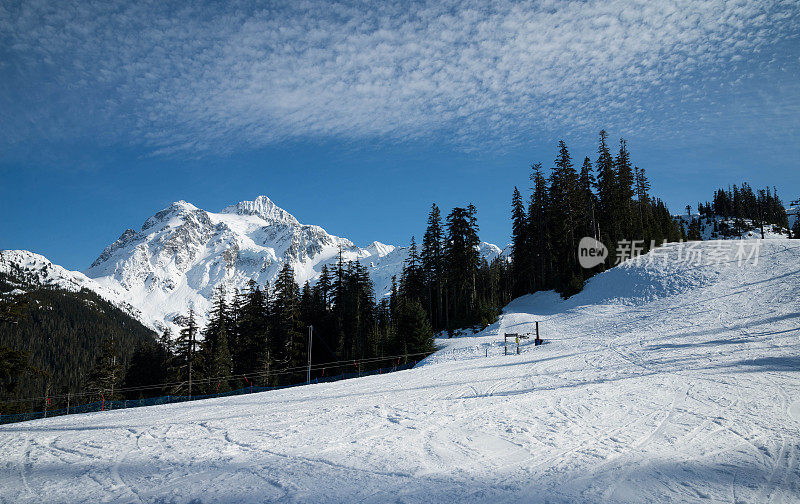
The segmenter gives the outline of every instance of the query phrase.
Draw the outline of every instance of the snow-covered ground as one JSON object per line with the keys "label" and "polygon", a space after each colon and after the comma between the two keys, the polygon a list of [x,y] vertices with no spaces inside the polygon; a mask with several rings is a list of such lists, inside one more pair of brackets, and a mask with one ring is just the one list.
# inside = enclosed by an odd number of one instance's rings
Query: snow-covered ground
{"label": "snow-covered ground", "polygon": [[[737,220],[732,218],[726,219],[721,216],[702,216],[697,212],[690,215],[684,214],[674,215],[687,233],[692,220],[697,220],[700,226],[700,236],[702,240],[733,239],[762,239],[761,229],[757,222],[746,219],[741,220],[742,225],[747,229],[738,234],[733,231],[737,228]],[[797,207],[787,207],[787,213],[789,229],[785,229],[773,224],[764,224],[764,239],[788,239],[789,230],[793,227],[797,212]],[[722,225],[727,225],[729,236],[724,236],[721,232]],[[715,222],[718,227],[718,231],[713,230]]]}
{"label": "snow-covered ground", "polygon": [[[627,263],[592,279],[582,293],[564,302],[550,292],[520,298],[508,306],[499,322],[476,336],[443,341],[444,348],[415,369],[392,374],[229,398],[49,419],[0,427],[0,499],[4,502],[496,502],[794,502],[800,501],[800,241],[770,240],[762,245],[758,262],[730,259],[718,264],[720,248],[732,254],[742,242],[705,242],[698,245],[712,264],[696,265],[677,260],[677,245],[658,251],[668,259]],[[521,355],[502,356],[503,332],[531,332],[537,319],[546,344],[536,347],[525,340]]]}

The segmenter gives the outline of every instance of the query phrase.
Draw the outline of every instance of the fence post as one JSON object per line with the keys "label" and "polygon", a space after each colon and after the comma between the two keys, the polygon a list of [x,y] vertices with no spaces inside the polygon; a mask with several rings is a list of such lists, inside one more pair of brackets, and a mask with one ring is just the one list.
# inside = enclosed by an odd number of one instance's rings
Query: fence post
{"label": "fence post", "polygon": [[307,382],[310,383],[311,370],[312,354],[312,345],[313,325],[308,325],[308,357],[307,378]]}

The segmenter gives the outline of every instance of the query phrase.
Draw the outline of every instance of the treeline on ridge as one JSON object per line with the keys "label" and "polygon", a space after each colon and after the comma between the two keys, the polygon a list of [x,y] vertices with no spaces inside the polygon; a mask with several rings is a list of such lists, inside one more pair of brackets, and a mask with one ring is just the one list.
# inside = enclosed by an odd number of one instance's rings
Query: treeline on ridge
{"label": "treeline on ridge", "polygon": [[[711,226],[710,238],[740,236],[744,232],[756,229],[763,231],[765,225],[777,227],[776,232],[787,234],[795,238],[800,238],[800,219],[796,219],[793,227],[790,231],[787,212],[775,188],[766,188],[756,191],[746,182],[740,186],[734,185],[726,189],[720,188],[715,191],[712,202],[698,203],[697,207],[699,218],[689,218],[689,239],[700,239],[700,227]],[[690,215],[691,207],[687,206],[686,210]]]}

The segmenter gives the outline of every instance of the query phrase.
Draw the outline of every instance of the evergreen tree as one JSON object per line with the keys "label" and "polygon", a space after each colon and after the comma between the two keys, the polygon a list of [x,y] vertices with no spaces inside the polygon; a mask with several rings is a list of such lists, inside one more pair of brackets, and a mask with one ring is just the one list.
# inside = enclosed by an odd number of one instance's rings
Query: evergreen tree
{"label": "evergreen tree", "polygon": [[16,298],[6,299],[0,299],[0,322],[3,322],[12,324],[16,324],[23,316],[27,307],[27,303],[23,298],[17,297]]}
{"label": "evergreen tree", "polygon": [[[402,355],[411,355],[430,352],[434,351],[433,338],[433,333],[426,313],[418,299],[403,299],[400,303],[397,315],[397,325],[396,329],[398,337],[399,349]],[[408,362],[408,356],[403,359]]]}
{"label": "evergreen tree", "polygon": [[434,328],[439,329],[443,328],[443,319],[442,315],[443,309],[444,267],[444,239],[440,209],[433,203],[427,221],[427,226],[422,242],[421,261],[425,279],[425,283],[428,290],[428,309],[431,319],[431,323]]}
{"label": "evergreen tree", "polygon": [[653,235],[653,230],[650,221],[651,217],[649,213],[649,197],[650,183],[645,174],[645,170],[635,166],[634,169],[635,187],[634,187],[637,203],[637,207],[638,237],[645,240],[646,244],[650,240]]}
{"label": "evergreen tree", "polygon": [[631,239],[635,238],[634,214],[632,210],[632,202],[634,195],[634,175],[625,139],[620,139],[620,148],[614,163],[616,171],[616,216],[619,227],[622,234],[620,238]]}
{"label": "evergreen tree", "polygon": [[531,266],[529,256],[529,246],[527,234],[528,230],[528,221],[521,194],[515,185],[512,197],[512,252],[514,275],[514,293],[518,296],[526,293],[530,291],[531,287],[529,279]]}
{"label": "evergreen tree", "polygon": [[326,265],[322,265],[320,276],[315,286],[318,298],[324,307],[328,307],[331,300],[332,283],[330,271]]}
{"label": "evergreen tree", "polygon": [[376,322],[378,333],[374,341],[373,355],[377,356],[398,355],[395,346],[395,335],[390,306],[390,302],[388,298],[384,297],[378,304],[376,312]]}
{"label": "evergreen tree", "polygon": [[126,392],[125,396],[129,399],[137,399],[169,393],[159,385],[170,382],[170,368],[172,356],[169,352],[169,346],[164,345],[163,338],[169,338],[170,334],[168,329],[159,341],[145,342],[139,345],[131,357],[129,364],[125,372],[124,389],[134,389]]}
{"label": "evergreen tree", "polygon": [[28,353],[0,345],[0,392],[4,395],[9,395],[13,394],[17,391],[21,381],[24,380],[27,373],[37,371],[29,362],[30,357]]}
{"label": "evergreen tree", "polygon": [[690,241],[697,241],[702,240],[701,230],[700,229],[700,225],[698,219],[692,218],[689,225],[688,229],[687,238]]}
{"label": "evergreen tree", "polygon": [[192,388],[193,382],[198,377],[192,373],[196,370],[199,358],[197,350],[199,329],[196,323],[193,309],[190,308],[188,317],[186,318],[184,326],[175,342],[175,358],[176,364],[175,368],[176,374],[181,385],[171,391],[173,393],[181,393],[185,391],[191,397],[193,392]]}
{"label": "evergreen tree", "polygon": [[412,236],[410,242],[408,256],[404,263],[401,278],[400,287],[400,291],[403,296],[410,299],[413,298],[421,301],[424,299],[425,285],[425,274],[418,254],[414,236]]}
{"label": "evergreen tree", "polygon": [[[358,340],[357,349],[359,358],[366,358],[372,356],[367,350],[375,345],[374,344],[378,337],[378,330],[375,325],[376,317],[376,309],[374,291],[374,287],[368,269],[356,261],[357,283],[357,291],[356,293],[358,301],[357,309],[358,317]],[[423,274],[420,266],[418,266],[418,272],[420,289],[423,289]]]}
{"label": "evergreen tree", "polygon": [[268,376],[271,369],[269,339],[269,310],[267,297],[262,289],[254,281],[250,281],[247,290],[238,302],[236,313],[235,344],[231,346],[234,374],[249,377],[238,382],[236,386],[245,386],[256,381],[260,385],[268,383]]}
{"label": "evergreen tree", "polygon": [[616,213],[618,196],[616,174],[614,168],[614,162],[607,145],[607,134],[603,129],[599,135],[598,158],[595,164],[597,175],[597,184],[598,206],[600,210],[599,224],[601,239],[608,247],[620,239],[618,217]]}
{"label": "evergreen tree", "polygon": [[338,312],[333,304],[332,293],[332,278],[328,267],[323,265],[319,279],[312,289],[312,301],[311,313],[304,308],[301,314],[301,319],[308,325],[314,326],[313,332],[312,363],[324,363],[339,360],[336,350],[339,335]]}
{"label": "evergreen tree", "polygon": [[118,391],[124,377],[124,368],[118,351],[110,337],[103,340],[103,341],[93,367],[87,379],[87,386],[97,399],[101,397],[107,400],[111,400],[119,398]]}
{"label": "evergreen tree", "polygon": [[477,248],[479,244],[478,231],[475,215],[477,210],[470,204],[467,208],[455,207],[447,217],[447,236],[445,250],[446,275],[448,284],[447,295],[449,305],[446,310],[448,329],[463,325],[469,325],[473,322],[476,297],[476,277],[479,264],[479,256]]}
{"label": "evergreen tree", "polygon": [[542,290],[550,287],[550,272],[552,267],[551,258],[551,245],[548,240],[549,192],[546,180],[542,173],[542,163],[531,164],[532,173],[529,175],[532,182],[532,192],[528,209],[528,255],[531,259],[532,267],[530,274],[531,281],[530,291]]}
{"label": "evergreen tree", "polygon": [[[37,371],[29,364],[30,356],[27,352],[13,349],[5,346],[0,346],[0,392],[4,395],[9,395],[15,393],[18,389],[18,387],[25,374],[31,371]],[[26,306],[26,304],[15,299],[10,299],[0,298],[0,321],[15,324],[23,316]]]}
{"label": "evergreen tree", "polygon": [[582,199],[579,183],[578,175],[573,166],[566,144],[561,140],[558,145],[559,152],[555,160],[550,179],[549,210],[550,216],[549,241],[558,267],[555,273],[555,287],[557,291],[565,295],[570,295],[580,290],[582,283],[581,271],[577,263],[577,235],[580,231],[578,208]]}
{"label": "evergreen tree", "polygon": [[227,302],[224,286],[220,285],[216,290],[213,308],[207,325],[204,332],[204,338],[201,345],[201,356],[203,364],[203,373],[205,380],[205,392],[210,393],[227,392],[230,388],[230,378],[232,374],[233,364],[228,340],[228,336],[234,327],[232,317]]}
{"label": "evergreen tree", "polygon": [[584,222],[582,234],[586,236],[592,236],[599,240],[597,231],[596,214],[596,198],[592,190],[596,184],[596,180],[593,174],[592,162],[588,156],[584,158],[579,177],[580,193],[580,199],[579,218]]}
{"label": "evergreen tree", "polygon": [[[272,332],[270,339],[272,360],[279,369],[295,368],[303,365],[306,360],[306,344],[303,324],[300,319],[299,300],[299,288],[294,279],[294,271],[289,264],[285,263],[275,281],[271,310],[272,320],[271,326]],[[303,374],[299,372],[293,375],[282,375],[280,381],[291,383],[291,380],[300,380]]]}

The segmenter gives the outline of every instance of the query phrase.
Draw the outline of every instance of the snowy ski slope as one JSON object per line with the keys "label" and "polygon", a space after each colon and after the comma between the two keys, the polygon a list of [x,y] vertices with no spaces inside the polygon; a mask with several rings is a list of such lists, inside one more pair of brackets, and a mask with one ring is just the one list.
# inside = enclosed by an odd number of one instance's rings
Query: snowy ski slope
{"label": "snowy ski slope", "polygon": [[[442,341],[444,348],[411,371],[238,397],[49,419],[0,427],[0,502],[405,502],[800,502],[800,241],[771,240],[763,244],[757,265],[728,262],[693,267],[677,259],[678,246],[671,246],[653,264],[628,262],[593,279],[582,293],[564,302],[550,292],[520,298],[508,306],[499,322],[475,337]],[[527,341],[520,355],[502,356],[502,332],[529,332],[539,319],[545,344],[535,348]],[[706,259],[738,246],[738,242],[704,242],[698,246]]]}

